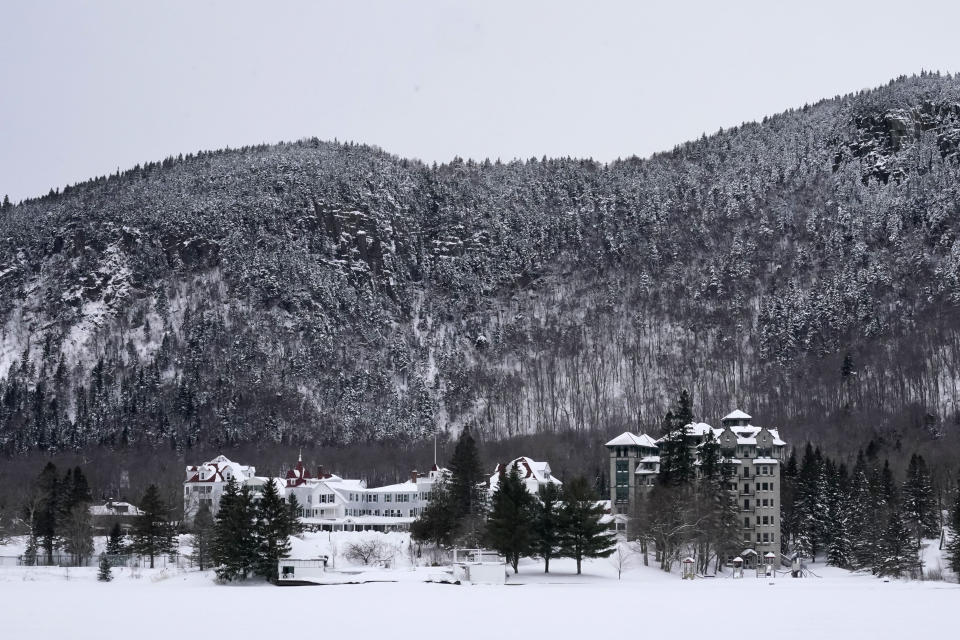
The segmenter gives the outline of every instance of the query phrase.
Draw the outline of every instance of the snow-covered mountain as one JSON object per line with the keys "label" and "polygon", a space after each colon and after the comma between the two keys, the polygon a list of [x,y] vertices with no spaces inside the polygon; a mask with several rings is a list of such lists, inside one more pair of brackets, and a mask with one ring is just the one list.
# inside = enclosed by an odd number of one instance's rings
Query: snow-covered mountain
{"label": "snow-covered mountain", "polygon": [[925,75],[899,79],[880,89],[831,99],[711,135],[648,159],[633,158],[604,165],[589,160],[461,161],[431,167],[369,147],[312,140],[171,158],[0,209],[0,449],[7,453],[141,443],[178,447],[247,441],[324,443],[417,438],[470,422],[490,437],[563,430],[650,431],[681,387],[691,388],[698,414],[709,420],[735,404],[788,429],[796,443],[806,436],[858,446],[869,440],[957,443],[960,387],[960,189],[960,78]]}

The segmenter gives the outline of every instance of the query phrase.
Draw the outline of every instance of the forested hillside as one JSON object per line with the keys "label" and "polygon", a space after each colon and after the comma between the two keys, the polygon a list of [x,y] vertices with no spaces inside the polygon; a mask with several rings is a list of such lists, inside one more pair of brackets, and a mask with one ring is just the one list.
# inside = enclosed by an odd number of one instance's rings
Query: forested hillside
{"label": "forested hillside", "polygon": [[883,88],[828,100],[724,131],[647,159],[632,158],[605,165],[588,160],[460,161],[434,166],[398,158],[376,148],[314,140],[183,156],[102,177],[0,211],[0,449],[6,454],[135,446],[183,450],[249,443],[322,444],[421,439],[470,422],[485,439],[558,432],[655,431],[679,387],[691,389],[698,418],[714,422],[736,404],[795,443],[812,438],[827,447],[902,446],[955,454],[960,447],[960,239],[960,78],[924,75],[898,79]]}

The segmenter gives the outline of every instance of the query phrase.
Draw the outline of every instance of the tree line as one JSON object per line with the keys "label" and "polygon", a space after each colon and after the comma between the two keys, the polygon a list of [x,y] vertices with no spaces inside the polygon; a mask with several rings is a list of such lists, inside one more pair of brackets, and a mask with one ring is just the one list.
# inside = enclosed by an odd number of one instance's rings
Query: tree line
{"label": "tree line", "polygon": [[488,497],[488,480],[480,465],[477,444],[469,429],[465,429],[459,437],[451,459],[449,479],[440,478],[432,487],[429,504],[410,527],[413,541],[432,545],[436,551],[456,547],[488,547],[503,555],[516,574],[521,557],[534,556],[544,559],[544,571],[549,573],[551,558],[568,557],[576,560],[577,574],[581,573],[583,558],[609,557],[613,551],[615,537],[601,521],[604,511],[590,483],[581,476],[574,477],[564,485],[549,483],[540,486],[536,495],[529,492],[520,476],[518,465],[501,465],[497,486],[492,495]]}
{"label": "tree line", "polygon": [[[27,566],[39,563],[54,564],[54,552],[61,550],[70,556],[73,564],[82,567],[94,552],[94,525],[90,510],[92,495],[85,476],[79,466],[67,470],[61,478],[54,462],[48,462],[34,481],[21,507],[21,518],[28,531],[23,561]],[[149,485],[139,503],[140,513],[132,518],[129,534],[122,528],[119,522],[115,522],[108,536],[105,553],[112,555],[135,554],[148,557],[152,569],[156,558],[174,550],[175,525],[170,518],[170,509],[161,497],[156,485]]]}
{"label": "tree line", "polygon": [[[796,451],[792,452],[782,471],[782,510],[781,527],[783,548],[809,558],[824,557],[828,565],[867,571],[879,576],[919,576],[922,571],[921,544],[924,539],[940,540],[956,513],[955,501],[960,499],[960,476],[955,487],[935,487],[924,457],[918,454],[911,455],[905,476],[898,481],[888,462],[859,452],[851,470],[844,461],[836,461],[808,443],[798,461]],[[952,563],[960,562],[960,555],[948,552]]]}

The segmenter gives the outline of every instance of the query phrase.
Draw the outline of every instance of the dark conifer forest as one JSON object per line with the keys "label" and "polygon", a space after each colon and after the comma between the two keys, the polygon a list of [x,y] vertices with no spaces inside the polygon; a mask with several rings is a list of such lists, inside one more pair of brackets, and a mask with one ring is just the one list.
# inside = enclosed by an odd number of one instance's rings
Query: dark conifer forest
{"label": "dark conifer forest", "polygon": [[266,451],[352,447],[407,446],[414,461],[432,457],[432,442],[469,424],[483,442],[528,442],[528,455],[550,455],[556,473],[603,473],[603,440],[624,430],[659,432],[664,413],[681,388],[690,389],[694,416],[711,423],[737,405],[796,445],[810,441],[840,457],[868,447],[904,468],[912,452],[921,452],[932,469],[955,471],[960,433],[960,77],[924,74],[896,79],[883,88],[837,97],[703,137],[647,159],[628,158],[605,164],[586,159],[462,160],[431,166],[368,146],[316,140],[191,154],[162,160],[0,208],[0,452],[8,461],[56,454],[84,460],[150,451],[152,460],[199,461],[215,449],[242,451],[281,464]]}

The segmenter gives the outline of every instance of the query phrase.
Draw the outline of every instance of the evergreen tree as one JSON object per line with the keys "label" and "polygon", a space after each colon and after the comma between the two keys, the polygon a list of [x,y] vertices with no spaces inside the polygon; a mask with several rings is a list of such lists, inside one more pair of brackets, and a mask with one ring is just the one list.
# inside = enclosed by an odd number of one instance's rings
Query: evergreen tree
{"label": "evergreen tree", "polygon": [[541,486],[538,492],[538,499],[534,504],[534,536],[533,551],[540,557],[544,559],[545,565],[545,573],[549,573],[550,559],[556,555],[559,551],[561,528],[562,523],[561,512],[563,501],[563,491],[558,485],[551,483]]}
{"label": "evergreen tree", "polygon": [[780,520],[781,536],[781,550],[784,554],[790,551],[795,531],[795,497],[798,472],[796,453],[792,449],[790,455],[781,473],[781,516]]}
{"label": "evergreen tree", "polygon": [[79,466],[76,466],[72,472],[68,471],[63,483],[63,489],[65,502],[64,509],[68,511],[78,504],[89,504],[92,500],[92,494],[87,480]]}
{"label": "evergreen tree", "polygon": [[563,506],[561,512],[560,555],[576,559],[577,575],[581,574],[581,566],[583,558],[607,558],[613,553],[616,537],[599,521],[604,512],[603,507],[597,504],[597,499],[588,481],[581,476],[576,476],[565,485]]}
{"label": "evergreen tree", "polygon": [[683,388],[678,397],[675,411],[673,413],[673,418],[676,425],[685,426],[692,423],[694,418],[692,407],[692,399],[688,390]]}
{"label": "evergreen tree", "polygon": [[40,498],[39,505],[34,517],[33,535],[40,541],[49,564],[53,564],[53,554],[62,518],[62,497],[61,486],[56,467],[52,462],[48,462],[37,479],[37,489]]}
{"label": "evergreen tree", "polygon": [[155,310],[158,315],[164,322],[164,327],[166,327],[169,315],[169,304],[165,285],[161,283],[157,285],[155,293],[155,302],[154,304]]}
{"label": "evergreen tree", "polygon": [[215,565],[218,579],[224,581],[243,580],[250,576],[256,566],[257,554],[257,544],[255,524],[255,510],[248,486],[240,487],[233,478],[224,490],[216,516],[211,557]]}
{"label": "evergreen tree", "polygon": [[492,508],[488,517],[485,534],[486,545],[496,550],[505,557],[516,574],[520,558],[529,554],[533,548],[534,538],[534,500],[521,481],[517,465],[513,464],[508,472],[501,469],[498,485],[492,497]]}
{"label": "evergreen tree", "polygon": [[807,443],[801,463],[795,489],[794,504],[795,524],[794,551],[802,556],[814,559],[820,545],[820,537],[824,529],[823,524],[826,509],[822,499],[823,480],[822,460],[811,444]]}
{"label": "evergreen tree", "polygon": [[660,472],[657,480],[659,484],[670,487],[689,485],[694,479],[696,475],[696,469],[694,463],[694,454],[691,448],[687,432],[687,428],[693,421],[690,396],[685,388],[680,394],[675,408],[667,413],[664,422],[669,429],[664,437],[658,444],[660,448]]}
{"label": "evergreen tree", "polygon": [[478,546],[481,538],[486,509],[486,490],[484,486],[485,478],[480,464],[478,448],[469,427],[464,427],[457,441],[450,463],[451,478],[449,488],[453,502],[458,528],[466,546]]}
{"label": "evergreen tree", "polygon": [[890,511],[889,521],[880,544],[880,560],[875,572],[880,576],[902,577],[915,575],[920,569],[918,551],[910,529],[906,526],[900,509],[895,508]]}
{"label": "evergreen tree", "polygon": [[439,550],[452,546],[455,536],[457,527],[456,508],[453,497],[447,482],[441,479],[435,482],[431,490],[429,501],[419,516],[411,525],[411,538],[419,543],[432,544]]}
{"label": "evergreen tree", "polygon": [[109,533],[105,552],[109,555],[122,555],[124,552],[124,533],[119,522],[115,522]]}
{"label": "evergreen tree", "polygon": [[214,520],[208,504],[204,502],[200,506],[193,520],[191,540],[192,550],[191,559],[198,567],[202,571],[210,567],[213,541],[214,537]]}
{"label": "evergreen tree", "polygon": [[291,534],[295,536],[303,532],[304,527],[300,519],[301,511],[301,507],[295,494],[291,493],[287,501],[288,514]]}
{"label": "evergreen tree", "polygon": [[958,486],[955,487],[952,507],[949,516],[949,525],[951,537],[946,546],[946,557],[952,571],[960,577],[960,474],[958,474]]}
{"label": "evergreen tree", "polygon": [[101,554],[99,560],[99,568],[97,577],[99,581],[108,582],[113,579],[111,566],[106,554]]}
{"label": "evergreen tree", "polygon": [[141,501],[140,509],[143,513],[135,518],[132,534],[132,548],[135,553],[150,558],[150,568],[154,568],[156,556],[160,556],[171,551],[174,547],[174,535],[173,530],[168,521],[168,507],[161,498],[156,485],[149,485]]}
{"label": "evergreen tree", "polygon": [[903,497],[904,515],[910,526],[919,547],[922,539],[938,537],[940,533],[933,487],[924,457],[914,453],[910,460],[905,481],[903,485]]}
{"label": "evergreen tree", "polygon": [[852,566],[852,552],[849,491],[845,465],[834,468],[831,463],[826,496],[827,520],[830,524],[829,539],[827,543],[827,563],[832,566],[847,567]]}
{"label": "evergreen tree", "polygon": [[255,514],[256,520],[254,532],[257,545],[255,573],[271,581],[278,579],[278,562],[288,556],[291,548],[289,538],[292,533],[289,506],[283,499],[272,480],[268,480],[255,504]]}

